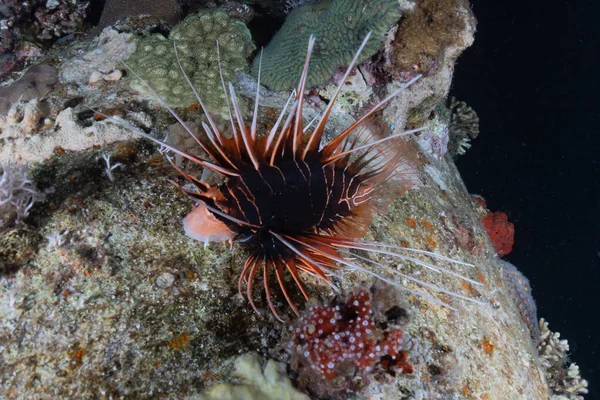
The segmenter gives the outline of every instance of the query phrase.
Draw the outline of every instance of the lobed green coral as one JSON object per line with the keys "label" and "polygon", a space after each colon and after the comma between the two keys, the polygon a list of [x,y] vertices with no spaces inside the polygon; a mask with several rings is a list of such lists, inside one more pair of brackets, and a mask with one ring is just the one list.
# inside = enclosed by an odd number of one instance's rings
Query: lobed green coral
{"label": "lobed green coral", "polygon": [[[216,41],[218,40],[223,77],[226,82],[234,80],[236,73],[245,69],[247,65],[246,60],[255,48],[249,31],[242,22],[233,19],[222,11],[192,15],[173,28],[168,39],[159,34],[139,39],[136,52],[127,60],[128,65],[150,85],[170,106],[179,107],[188,106],[198,102],[180,70],[173,45],[175,43],[183,68],[208,108],[217,113],[224,113],[226,105],[219,75]],[[135,78],[131,83],[134,89],[144,93],[149,92],[144,84]]]}
{"label": "lobed green coral", "polygon": [[[311,61],[306,86],[313,86],[326,82],[337,67],[348,65],[362,41],[369,31],[373,31],[371,38],[362,53],[359,61],[363,61],[377,52],[384,35],[401,16],[401,11],[397,1],[391,0],[325,0],[315,4],[310,4],[297,8],[289,14],[284,24],[264,50],[261,73],[261,83],[274,90],[290,89],[297,83],[304,63],[309,36],[313,34],[317,39]],[[259,55],[254,59],[253,72],[258,73]]]}

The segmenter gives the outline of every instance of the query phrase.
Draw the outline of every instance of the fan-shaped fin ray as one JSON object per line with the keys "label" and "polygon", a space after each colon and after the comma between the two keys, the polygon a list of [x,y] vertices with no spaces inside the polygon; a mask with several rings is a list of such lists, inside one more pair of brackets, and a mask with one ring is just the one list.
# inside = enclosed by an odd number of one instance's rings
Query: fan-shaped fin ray
{"label": "fan-shaped fin ray", "polygon": [[255,100],[253,117],[251,127],[251,139],[256,142],[256,131],[257,121],[259,102],[260,87],[261,69],[262,65],[263,49],[261,48],[260,56],[259,61],[259,65],[257,83],[256,96]]}
{"label": "fan-shaped fin ray", "polygon": [[310,34],[305,61],[298,86],[297,91],[297,100],[299,104],[296,111],[293,134],[293,157],[296,158],[299,148],[302,144],[303,136],[302,119],[304,94],[310,59],[314,46],[316,38]]}
{"label": "fan-shaped fin ray", "polygon": [[319,150],[319,146],[321,142],[324,129],[332,109],[342,88],[344,85],[351,71],[358,60],[360,54],[366,45],[372,33],[370,30],[364,39],[347,69],[339,85],[331,99],[319,122],[313,131],[305,148],[303,155],[303,160],[310,151],[315,152]]}

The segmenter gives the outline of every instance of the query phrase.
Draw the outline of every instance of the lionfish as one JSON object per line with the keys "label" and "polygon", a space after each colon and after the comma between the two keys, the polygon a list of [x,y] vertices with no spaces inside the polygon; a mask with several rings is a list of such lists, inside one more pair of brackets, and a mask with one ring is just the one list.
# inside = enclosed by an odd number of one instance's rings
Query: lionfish
{"label": "lionfish", "polygon": [[[110,117],[106,118],[125,126],[170,151],[222,176],[223,183],[212,186],[170,162],[191,186],[178,187],[198,203],[182,222],[187,236],[206,244],[210,242],[239,242],[250,250],[237,284],[241,297],[245,284],[247,298],[253,309],[260,314],[254,302],[252,292],[254,279],[261,269],[267,302],[274,316],[282,321],[276,310],[268,283],[269,273],[273,270],[285,299],[295,314],[300,315],[285,285],[285,272],[289,274],[306,300],[310,297],[301,278],[302,273],[317,277],[336,289],[331,279],[342,266],[365,273],[390,284],[450,308],[454,308],[428,294],[412,290],[399,283],[399,278],[411,281],[427,288],[469,301],[480,302],[421,280],[356,253],[356,250],[383,255],[418,264],[434,271],[453,275],[474,285],[482,284],[453,271],[415,257],[417,254],[465,266],[473,266],[429,251],[361,240],[370,223],[372,212],[382,210],[382,205],[410,188],[414,181],[413,172],[402,169],[408,165],[393,140],[424,129],[414,129],[366,143],[367,131],[361,128],[368,119],[419,78],[415,77],[388,95],[363,116],[327,143],[323,143],[325,127],[338,96],[369,38],[369,32],[360,46],[329,103],[311,131],[303,124],[303,108],[309,62],[315,43],[315,36],[310,37],[305,61],[297,88],[292,92],[272,128],[263,134],[257,132],[260,80],[260,66],[251,126],[246,126],[232,83],[228,84],[229,96],[222,75],[221,80],[227,103],[232,135],[228,138],[219,129],[181,65],[176,47],[175,52],[182,73],[194,94],[209,123],[201,123],[207,138],[200,138],[165,101],[138,75],[132,71],[183,127],[210,159],[200,158],[172,146],[123,121]],[[370,264],[370,268],[363,267],[357,260]]]}

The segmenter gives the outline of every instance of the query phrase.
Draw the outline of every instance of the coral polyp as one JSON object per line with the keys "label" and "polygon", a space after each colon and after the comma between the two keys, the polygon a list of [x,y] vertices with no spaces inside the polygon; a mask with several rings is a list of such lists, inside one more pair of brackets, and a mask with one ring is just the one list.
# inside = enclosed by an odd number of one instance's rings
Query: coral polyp
{"label": "coral polyp", "polygon": [[[179,188],[197,202],[197,206],[184,220],[184,229],[189,236],[203,243],[238,241],[251,250],[238,282],[240,295],[246,285],[246,294],[252,307],[258,312],[251,293],[255,277],[262,275],[267,302],[273,314],[279,319],[269,286],[269,274],[274,272],[284,297],[293,311],[300,314],[285,283],[285,273],[289,274],[301,294],[308,300],[308,294],[300,274],[310,274],[335,287],[332,278],[341,266],[360,271],[407,290],[397,282],[400,277],[459,298],[469,299],[404,274],[356,253],[352,257],[370,263],[372,268],[365,268],[344,254],[355,249],[413,262],[434,270],[455,275],[476,285],[481,284],[453,272],[398,252],[403,251],[426,254],[439,260],[454,261],[434,253],[357,240],[365,234],[374,211],[381,211],[392,200],[414,186],[417,180],[414,166],[406,159],[406,144],[401,137],[423,129],[397,133],[380,138],[368,128],[367,120],[397,95],[416,81],[417,77],[398,88],[350,126],[327,143],[323,143],[325,127],[343,83],[352,70],[369,38],[368,34],[354,57],[329,104],[311,132],[303,125],[303,107],[310,59],[315,45],[315,38],[311,36],[299,84],[288,100],[276,122],[269,132],[259,134],[257,127],[259,92],[257,88],[253,119],[250,127],[244,123],[233,85],[229,85],[230,102],[233,106],[230,116],[232,137],[228,137],[218,128],[181,65],[181,69],[209,122],[202,125],[207,138],[200,138],[169,106],[165,105],[211,159],[204,159],[182,151],[139,130],[135,131],[169,150],[221,176],[224,183],[211,186],[172,163],[189,184]],[[417,293],[438,303],[443,303],[426,294]]]}

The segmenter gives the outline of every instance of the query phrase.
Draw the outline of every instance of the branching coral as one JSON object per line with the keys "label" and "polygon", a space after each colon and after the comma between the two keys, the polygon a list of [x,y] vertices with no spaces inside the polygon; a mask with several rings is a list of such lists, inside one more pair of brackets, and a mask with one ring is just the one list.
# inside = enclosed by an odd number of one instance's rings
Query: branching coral
{"label": "branching coral", "polygon": [[[241,21],[234,20],[221,11],[189,16],[172,30],[168,40],[161,35],[153,35],[139,40],[136,51],[127,61],[128,65],[139,75],[171,106],[188,106],[198,102],[180,70],[173,45],[174,41],[183,67],[205,104],[215,112],[225,112],[225,99],[219,75],[217,48],[217,40],[219,44],[219,54],[224,82],[234,80],[236,73],[246,68],[246,59],[254,49],[249,31]],[[145,93],[149,90],[139,80],[135,79],[131,83],[135,89]]]}
{"label": "branching coral", "polygon": [[[355,51],[369,31],[373,31],[373,35],[361,55],[360,61],[367,59],[377,51],[385,34],[400,17],[401,11],[397,1],[389,0],[371,0],[367,1],[357,0],[327,0],[314,4],[310,4],[299,7],[290,13],[284,24],[264,50],[262,61],[261,82],[273,90],[289,89],[296,84],[301,73],[304,59],[298,55],[304,53],[308,39],[311,34],[317,38],[314,52],[312,56],[306,86],[314,86],[327,81],[331,76],[336,68],[349,64]],[[259,56],[254,59],[253,72],[258,72]]]}
{"label": "branching coral", "polygon": [[0,179],[0,227],[15,219],[18,221],[24,218],[28,215],[31,208],[35,203],[43,201],[45,198],[44,194],[38,191],[33,181],[28,178],[28,169],[26,165],[1,164],[0,167],[1,174]]}
{"label": "branching coral", "polygon": [[546,378],[550,391],[551,399],[556,400],[584,400],[583,395],[588,393],[587,387],[589,382],[581,378],[579,368],[576,364],[570,363],[567,368],[569,346],[567,340],[560,340],[560,333],[550,331],[548,327],[548,322],[542,318],[539,322],[539,327],[541,335],[538,347],[538,352],[542,367],[545,371]]}
{"label": "branching coral", "polygon": [[471,147],[470,140],[475,139],[479,133],[479,118],[476,112],[463,101],[458,101],[453,97],[449,100],[448,107],[451,112],[451,118],[449,128],[450,139],[449,148],[450,153],[454,156],[462,155]]}

